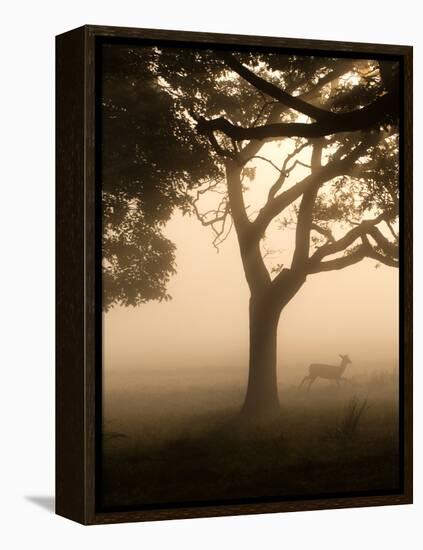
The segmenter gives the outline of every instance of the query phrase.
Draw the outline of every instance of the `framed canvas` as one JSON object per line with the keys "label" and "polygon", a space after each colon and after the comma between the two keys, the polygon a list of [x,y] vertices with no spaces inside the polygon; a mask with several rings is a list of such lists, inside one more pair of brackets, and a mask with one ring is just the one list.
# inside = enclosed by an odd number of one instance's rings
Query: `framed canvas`
{"label": "framed canvas", "polygon": [[412,503],[412,47],[107,27],[85,26],[57,36],[57,389],[56,506],[58,515],[89,524]]}

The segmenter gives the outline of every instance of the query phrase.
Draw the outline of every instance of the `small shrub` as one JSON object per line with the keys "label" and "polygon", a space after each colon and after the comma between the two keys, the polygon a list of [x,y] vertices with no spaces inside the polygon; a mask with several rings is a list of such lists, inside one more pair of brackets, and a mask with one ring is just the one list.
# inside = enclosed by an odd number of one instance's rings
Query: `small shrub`
{"label": "small shrub", "polygon": [[342,416],[338,424],[336,431],[337,437],[342,440],[351,440],[356,435],[360,421],[362,420],[364,412],[369,408],[367,397],[361,400],[356,396],[353,396],[346,405]]}

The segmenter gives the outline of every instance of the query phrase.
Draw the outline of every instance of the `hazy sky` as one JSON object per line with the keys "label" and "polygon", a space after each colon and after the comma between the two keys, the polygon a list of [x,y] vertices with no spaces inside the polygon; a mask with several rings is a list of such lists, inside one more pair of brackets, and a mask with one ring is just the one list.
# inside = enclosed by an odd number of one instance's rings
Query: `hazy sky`
{"label": "hazy sky", "polygon": [[[177,274],[171,279],[168,289],[173,298],[170,302],[153,302],[134,308],[115,307],[104,315],[104,367],[116,371],[127,367],[139,369],[178,369],[185,367],[200,369],[241,367],[248,369],[248,305],[249,293],[242,268],[235,232],[222,244],[218,254],[212,244],[211,228],[202,227],[196,218],[182,215],[176,212],[166,227],[166,234],[176,245]],[[278,346],[278,370],[302,373],[310,362],[339,363],[338,353],[349,354],[357,372],[371,368],[392,368],[396,363],[398,340],[398,270],[382,265],[375,269],[375,261],[367,259],[360,263],[339,271],[310,275],[303,287],[282,313],[279,325]],[[270,165],[256,160],[256,180],[249,185],[250,189],[246,194],[246,204],[251,205],[249,212],[259,208],[277,174]],[[268,247],[281,251],[265,260],[289,265],[294,233],[292,229],[277,230],[274,223],[269,230]],[[261,152],[279,165],[292,145],[288,139],[282,148],[267,144]],[[307,168],[299,167],[293,171],[286,185],[291,185],[307,174]],[[302,160],[309,161],[310,152],[310,148],[302,153]]]}

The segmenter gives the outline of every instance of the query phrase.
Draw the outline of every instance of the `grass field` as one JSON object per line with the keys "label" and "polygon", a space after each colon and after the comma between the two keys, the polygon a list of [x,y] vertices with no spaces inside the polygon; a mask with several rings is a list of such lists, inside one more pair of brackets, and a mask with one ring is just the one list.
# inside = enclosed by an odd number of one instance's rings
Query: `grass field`
{"label": "grass field", "polygon": [[267,429],[246,430],[238,428],[234,421],[242,401],[245,383],[237,379],[204,384],[187,376],[178,376],[161,379],[152,373],[143,374],[130,384],[122,376],[113,383],[106,381],[104,399],[103,450],[103,505],[108,507],[131,506],[167,503],[280,496],[290,497],[364,491],[395,490],[398,486],[398,388],[396,376],[389,371],[379,371],[367,376],[356,376],[339,388],[334,384],[317,381],[309,394],[293,385],[280,386],[281,416]]}

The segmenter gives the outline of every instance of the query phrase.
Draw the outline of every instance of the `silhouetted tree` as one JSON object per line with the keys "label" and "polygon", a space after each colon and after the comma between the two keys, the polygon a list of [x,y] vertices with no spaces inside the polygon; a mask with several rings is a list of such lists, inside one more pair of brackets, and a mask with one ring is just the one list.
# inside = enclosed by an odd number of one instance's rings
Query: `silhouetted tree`
{"label": "silhouetted tree", "polygon": [[[242,411],[244,418],[256,420],[270,418],[279,411],[276,371],[277,326],[282,311],[312,274],[345,268],[367,257],[389,266],[398,267],[398,121],[399,99],[398,68],[396,62],[308,57],[274,54],[162,48],[117,49],[115,45],[104,56],[109,56],[103,93],[104,122],[104,163],[105,237],[104,248],[107,303],[137,304],[150,299],[166,299],[166,283],[173,270],[173,246],[160,232],[175,207],[194,214],[202,224],[213,228],[215,247],[225,240],[232,225],[235,229],[246,279],[250,290],[250,350],[248,387]],[[295,246],[290,266],[266,267],[263,243],[270,224],[278,219],[282,228],[289,225],[295,227]],[[267,199],[256,213],[250,213],[245,203],[246,178],[253,185],[257,159],[271,164],[277,175],[269,184]],[[293,150],[282,159],[266,158],[260,154],[266,142],[289,140]],[[217,207],[202,213],[199,201],[204,194],[216,194]],[[308,167],[308,174],[292,184],[298,166]],[[118,68],[113,70],[113,55],[118,59]]]}
{"label": "silhouetted tree", "polygon": [[169,300],[166,285],[174,272],[174,244],[161,233],[175,207],[187,212],[191,205],[186,192],[205,178],[217,178],[221,169],[209,159],[209,148],[204,140],[192,138],[192,126],[182,114],[181,107],[167,90],[159,84],[155,68],[159,52],[150,48],[140,51],[117,46],[105,46],[103,53],[102,110],[102,190],[103,212],[103,306],[107,309],[114,304],[135,305],[152,300]]}

